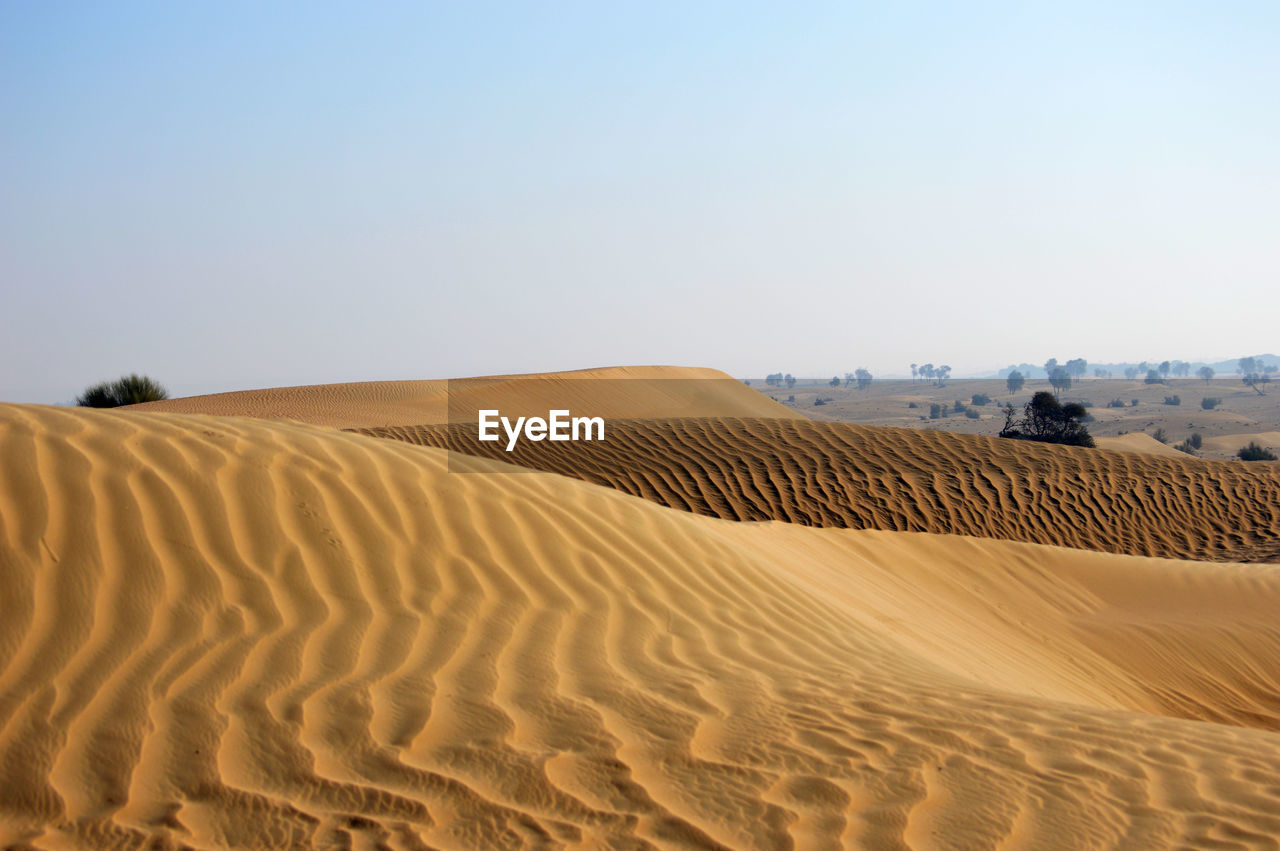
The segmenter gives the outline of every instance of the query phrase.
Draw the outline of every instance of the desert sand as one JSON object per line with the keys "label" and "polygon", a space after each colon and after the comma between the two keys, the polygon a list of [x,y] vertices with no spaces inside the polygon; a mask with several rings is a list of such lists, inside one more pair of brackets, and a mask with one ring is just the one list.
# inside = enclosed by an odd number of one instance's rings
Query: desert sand
{"label": "desert sand", "polygon": [[1280,562],[1280,465],[1214,461],[1092,449],[1088,450],[973,435],[785,419],[706,417],[612,421],[609,439],[601,443],[521,443],[510,453],[498,444],[476,442],[472,425],[366,428],[365,433],[481,455],[600,484],[684,510],[733,520],[780,520],[812,526],[953,533],[1137,555],[1154,555],[1188,559]]}
{"label": "desert sand", "polygon": [[[53,848],[159,844],[222,847],[1182,848],[1274,848],[1280,832],[1280,563],[1238,563],[1276,553],[1276,473],[1245,465],[1041,446],[976,437],[811,423],[734,410],[736,391],[701,399],[702,409],[618,424],[638,447],[553,473],[338,428],[386,427],[415,440],[450,435],[420,414],[432,393],[340,384],[330,407],[318,388],[233,400],[218,412],[102,411],[0,404],[0,843]],[[637,416],[621,396],[617,416]]]}

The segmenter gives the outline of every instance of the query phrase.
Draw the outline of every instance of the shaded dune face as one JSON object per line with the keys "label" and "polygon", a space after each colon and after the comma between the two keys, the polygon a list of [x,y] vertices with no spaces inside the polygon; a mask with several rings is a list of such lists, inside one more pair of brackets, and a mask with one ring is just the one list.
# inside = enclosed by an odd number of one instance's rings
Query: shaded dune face
{"label": "shaded dune face", "polygon": [[610,421],[605,443],[520,441],[510,453],[503,444],[476,442],[474,425],[366,428],[362,433],[463,452],[585,480],[693,513],[735,520],[777,520],[811,526],[962,534],[1128,554],[1220,561],[1280,561],[1280,466],[1218,462],[1081,449],[950,433],[780,419],[723,417]]}
{"label": "shaded dune face", "polygon": [[1270,603],[1280,590],[1278,567],[1174,562],[970,538],[735,523],[672,510],[612,489],[398,442],[298,425],[205,417],[0,406],[0,758],[0,843],[103,846],[160,842],[242,847],[357,844],[396,847],[1010,847],[1272,847],[1280,829],[1280,640]]}

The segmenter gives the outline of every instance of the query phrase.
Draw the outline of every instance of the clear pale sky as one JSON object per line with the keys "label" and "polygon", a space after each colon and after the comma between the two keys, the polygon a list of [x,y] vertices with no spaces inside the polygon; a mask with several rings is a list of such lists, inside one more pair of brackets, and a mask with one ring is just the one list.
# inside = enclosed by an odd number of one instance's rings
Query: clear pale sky
{"label": "clear pale sky", "polygon": [[905,372],[910,361],[952,364],[955,374],[1022,361],[1225,358],[1280,349],[1280,5],[1269,3],[750,4],[746,3],[3,3],[0,15],[0,400],[64,402],[91,382],[138,370],[181,393],[334,381],[444,377],[638,363],[705,365],[737,375]]}

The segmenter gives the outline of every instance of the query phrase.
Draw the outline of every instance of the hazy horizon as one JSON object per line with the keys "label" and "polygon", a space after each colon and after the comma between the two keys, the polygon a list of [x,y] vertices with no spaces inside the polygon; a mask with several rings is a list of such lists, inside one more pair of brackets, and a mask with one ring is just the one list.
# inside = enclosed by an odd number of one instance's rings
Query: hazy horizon
{"label": "hazy horizon", "polygon": [[949,363],[957,376],[1050,358],[1225,360],[1278,350],[1280,248],[1272,233],[1280,208],[1280,55],[1280,7],[1106,4],[1028,9],[1019,4],[869,8],[746,5],[380,6],[375,10],[237,4],[11,4],[0,8],[0,278],[0,401],[65,402],[89,384],[133,371],[153,375],[177,393],[361,380],[439,378],[636,364],[708,365],[736,376],[907,372],[909,362]]}

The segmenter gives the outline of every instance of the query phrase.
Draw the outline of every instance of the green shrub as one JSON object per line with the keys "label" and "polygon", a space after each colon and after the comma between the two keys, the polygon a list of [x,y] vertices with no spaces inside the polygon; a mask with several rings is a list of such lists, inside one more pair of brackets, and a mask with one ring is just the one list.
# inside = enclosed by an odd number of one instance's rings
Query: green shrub
{"label": "green shrub", "polygon": [[1201,404],[1203,410],[1212,410],[1222,404],[1222,399],[1213,397],[1203,397]]}
{"label": "green shrub", "polygon": [[991,398],[987,394],[977,393],[972,395],[971,404],[978,406],[985,406],[991,402]]}
{"label": "green shrub", "polygon": [[1015,411],[1012,406],[1006,407],[1006,419],[1004,427],[999,434],[1000,437],[1088,447],[1095,446],[1093,438],[1081,421],[1087,414],[1085,408],[1077,403],[1061,404],[1051,392],[1039,391],[1034,394],[1032,400],[1024,406],[1022,418],[1015,418]]}
{"label": "green shrub", "polygon": [[1181,403],[1180,397],[1177,395],[1172,396],[1168,396],[1164,397],[1164,405],[1179,406]]}
{"label": "green shrub", "polygon": [[1126,406],[1125,402],[1117,397],[1106,404],[1108,408],[1122,408]]}
{"label": "green shrub", "polygon": [[930,413],[929,415],[931,419],[938,419],[942,414],[942,406],[936,403],[930,404]]}
{"label": "green shrub", "polygon": [[1163,428],[1158,428],[1150,435],[1159,442],[1167,444],[1168,440],[1168,436],[1166,432]]}
{"label": "green shrub", "polygon": [[1273,461],[1277,460],[1277,455],[1273,452],[1252,440],[1247,446],[1239,450],[1237,454],[1240,459],[1246,461]]}
{"label": "green shrub", "polygon": [[75,401],[78,406],[101,408],[108,408],[167,399],[169,394],[160,383],[148,377],[131,374],[114,381],[100,383],[87,388]]}
{"label": "green shrub", "polygon": [[1194,449],[1198,450],[1202,448],[1203,440],[1201,433],[1194,433],[1189,436],[1186,442],[1189,445]]}
{"label": "green shrub", "polygon": [[908,403],[908,408],[911,409],[916,409],[919,407],[917,403],[913,401]]}
{"label": "green shrub", "polygon": [[981,414],[977,411],[970,408],[965,410],[965,417],[972,419],[979,419]]}

